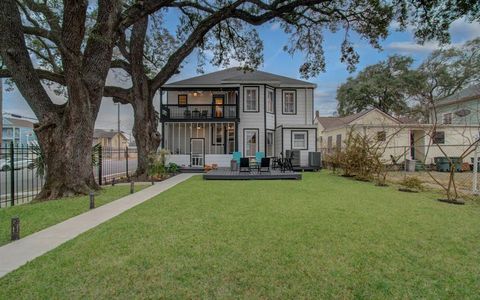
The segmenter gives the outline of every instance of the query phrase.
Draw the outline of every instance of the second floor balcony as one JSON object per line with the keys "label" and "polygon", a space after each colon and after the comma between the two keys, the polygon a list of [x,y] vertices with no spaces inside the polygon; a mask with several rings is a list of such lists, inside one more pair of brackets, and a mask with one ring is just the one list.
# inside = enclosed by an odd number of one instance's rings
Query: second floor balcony
{"label": "second floor balcony", "polygon": [[235,104],[205,104],[187,105],[167,104],[163,104],[161,110],[161,121],[170,120],[233,120],[238,118],[237,105]]}

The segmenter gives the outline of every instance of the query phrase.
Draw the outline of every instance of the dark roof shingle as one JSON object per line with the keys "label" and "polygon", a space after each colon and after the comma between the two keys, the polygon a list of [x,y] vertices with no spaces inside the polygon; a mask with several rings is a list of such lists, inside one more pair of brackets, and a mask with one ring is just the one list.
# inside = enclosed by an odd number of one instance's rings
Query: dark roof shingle
{"label": "dark roof shingle", "polygon": [[255,82],[265,82],[274,85],[281,85],[285,86],[289,85],[296,86],[302,86],[315,87],[316,85],[309,82],[283,76],[257,70],[253,71],[248,71],[235,67],[206,74],[166,84],[164,87],[192,86],[215,85]]}

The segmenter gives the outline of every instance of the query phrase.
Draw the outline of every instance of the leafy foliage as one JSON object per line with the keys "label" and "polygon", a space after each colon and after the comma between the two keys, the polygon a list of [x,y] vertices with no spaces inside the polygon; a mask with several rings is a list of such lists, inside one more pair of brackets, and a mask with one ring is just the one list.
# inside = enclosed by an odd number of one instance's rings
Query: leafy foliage
{"label": "leafy foliage", "polygon": [[342,84],[337,90],[338,112],[341,116],[359,112],[366,109],[375,107],[387,113],[401,114],[409,110],[406,101],[412,85],[416,84],[418,77],[417,73],[410,69],[413,62],[413,58],[406,56],[399,56],[395,55],[390,57],[386,60],[370,66],[361,71],[355,78],[349,77],[346,83]]}

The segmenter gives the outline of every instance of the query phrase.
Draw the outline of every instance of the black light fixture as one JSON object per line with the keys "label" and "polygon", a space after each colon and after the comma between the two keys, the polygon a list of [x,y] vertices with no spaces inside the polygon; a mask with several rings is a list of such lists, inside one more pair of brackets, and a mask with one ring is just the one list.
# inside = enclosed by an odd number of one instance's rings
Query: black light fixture
{"label": "black light fixture", "polygon": [[92,190],[89,194],[90,200],[90,209],[94,209],[95,207],[94,193]]}
{"label": "black light fixture", "polygon": [[12,241],[19,240],[20,238],[20,220],[18,216],[14,217],[12,217],[11,222],[11,239]]}

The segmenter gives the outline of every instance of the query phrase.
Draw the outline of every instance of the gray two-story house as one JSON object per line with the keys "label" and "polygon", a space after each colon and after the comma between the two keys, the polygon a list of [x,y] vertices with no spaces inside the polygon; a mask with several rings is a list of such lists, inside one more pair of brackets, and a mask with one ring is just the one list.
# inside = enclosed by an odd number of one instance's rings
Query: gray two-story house
{"label": "gray two-story house", "polygon": [[161,114],[162,148],[170,150],[168,160],[185,167],[202,167],[206,164],[216,164],[221,167],[229,166],[233,152],[240,152],[242,157],[255,157],[257,152],[263,152],[268,157],[286,155],[287,150],[296,150],[300,155],[300,165],[308,165],[308,152],[316,151],[316,127],[313,123],[314,117],[314,90],[316,85],[308,82],[260,71],[246,71],[236,68],[231,68],[219,71],[163,85],[161,92]]}
{"label": "gray two-story house", "polygon": [[431,110],[432,120],[433,122],[435,113],[437,117],[436,119],[438,123],[442,124],[465,125],[476,125],[480,124],[480,84],[477,84],[462,90],[452,95],[436,101],[435,108]]}

